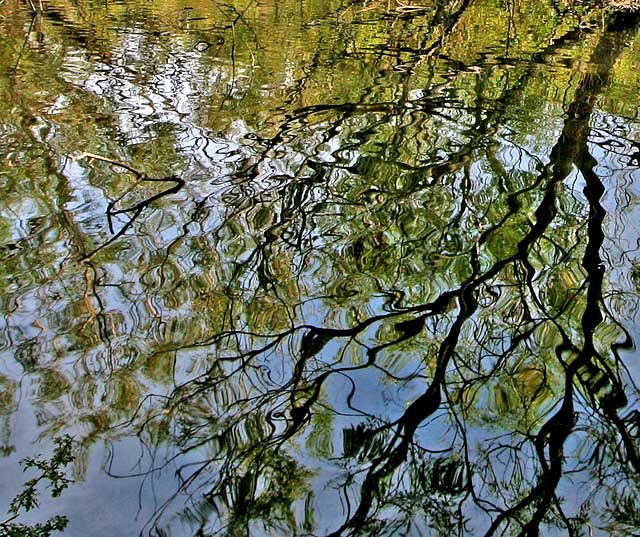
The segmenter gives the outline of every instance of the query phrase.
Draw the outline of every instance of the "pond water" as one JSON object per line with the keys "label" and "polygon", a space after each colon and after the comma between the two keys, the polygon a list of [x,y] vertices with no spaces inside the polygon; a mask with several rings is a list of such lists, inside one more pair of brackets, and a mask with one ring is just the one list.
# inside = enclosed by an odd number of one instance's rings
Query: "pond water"
{"label": "pond water", "polygon": [[571,1],[471,0],[236,0],[130,0],[0,1],[0,347],[0,508],[6,509],[26,478],[19,460],[51,452],[56,436],[74,437],[72,483],[56,500],[43,490],[39,507],[19,519],[30,524],[60,513],[68,517],[67,535],[252,535],[637,535],[640,530],[640,356],[635,348],[640,334],[640,27],[638,15]]}

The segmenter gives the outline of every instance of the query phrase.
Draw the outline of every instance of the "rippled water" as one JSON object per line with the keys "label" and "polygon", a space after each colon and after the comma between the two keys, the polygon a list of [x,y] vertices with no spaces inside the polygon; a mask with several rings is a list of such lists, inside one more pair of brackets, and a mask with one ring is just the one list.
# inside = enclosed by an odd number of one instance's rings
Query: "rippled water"
{"label": "rippled water", "polygon": [[42,496],[40,508],[20,519],[32,523],[57,513],[69,516],[68,535],[634,535],[640,532],[638,362],[640,263],[640,137],[638,103],[640,52],[636,15],[586,4],[479,0],[432,3],[322,1],[42,1],[4,0],[0,5],[0,247],[0,429],[2,486],[0,500],[7,507],[25,479],[19,460],[51,451],[54,437],[70,433],[74,438],[73,484],[56,500]]}

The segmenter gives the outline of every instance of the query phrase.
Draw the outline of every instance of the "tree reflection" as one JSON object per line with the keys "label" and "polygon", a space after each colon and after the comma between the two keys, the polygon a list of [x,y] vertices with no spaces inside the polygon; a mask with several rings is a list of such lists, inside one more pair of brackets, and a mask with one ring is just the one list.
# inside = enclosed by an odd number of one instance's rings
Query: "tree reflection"
{"label": "tree reflection", "polygon": [[[390,34],[393,45],[374,47],[365,25],[341,25],[350,45],[325,53],[319,29],[315,49],[296,65],[279,113],[254,129],[249,119],[259,116],[265,84],[258,69],[241,96],[215,85],[208,73],[232,80],[252,63],[263,35],[237,7],[220,10],[248,37],[229,52],[231,76],[220,64],[185,54],[181,64],[168,44],[148,65],[141,58],[127,64],[134,40],[143,52],[145,37],[129,34],[91,76],[65,75],[78,87],[73,108],[88,94],[119,106],[89,137],[112,147],[116,168],[55,160],[82,137],[71,126],[65,134],[45,114],[54,135],[16,133],[47,156],[39,162],[60,205],[55,241],[43,232],[26,236],[20,246],[56,245],[26,260],[9,257],[4,272],[20,275],[19,265],[57,267],[38,282],[52,293],[39,326],[26,324],[16,305],[3,329],[17,338],[16,359],[26,372],[39,375],[38,418],[53,431],[74,426],[87,448],[97,439],[138,435],[146,452],[136,470],[150,477],[175,470],[181,487],[158,511],[145,531],[162,535],[181,523],[199,535],[420,535],[588,533],[592,528],[619,534],[638,525],[637,476],[639,468],[637,390],[621,356],[634,342],[614,308],[607,250],[610,231],[601,166],[617,141],[632,165],[636,145],[592,124],[626,42],[635,38],[635,15],[607,15],[607,28],[587,30],[579,22],[555,27],[526,61],[512,59],[519,20],[515,2],[509,11],[504,57],[459,66],[449,55],[458,37],[485,15],[471,0],[382,13],[371,23],[366,12],[340,6],[325,16],[352,16]],[[224,110],[246,107],[246,120],[230,127],[215,115],[178,114],[181,93],[163,94],[163,68],[186,88],[197,73],[207,72],[208,97]],[[323,61],[335,69],[348,57],[350,69],[359,57],[374,76],[354,82],[332,103],[307,88],[323,82]],[[563,121],[550,121],[546,93],[566,94]],[[578,74],[561,70],[540,82],[541,67],[570,61],[583,62]],[[33,299],[36,278],[25,270],[24,295]],[[59,356],[71,356],[78,375],[58,365]],[[138,164],[143,150],[163,156],[153,163]],[[64,16],[65,1],[41,16]],[[155,175],[167,175],[164,186],[146,184]],[[216,18],[213,35],[229,30]],[[118,215],[127,217],[118,231],[111,223]],[[96,208],[85,199],[89,192],[101,201]],[[147,115],[144,97],[158,107]]]}
{"label": "tree reflection", "polygon": [[[611,70],[629,35],[625,18],[612,17],[568,106],[564,125],[545,165],[532,158],[535,170],[512,174],[485,139],[498,130],[502,112],[476,116],[477,143],[472,138],[442,164],[404,168],[401,178],[413,178],[413,189],[389,188],[382,163],[371,169],[366,156],[353,161],[343,157],[328,167],[308,157],[301,162],[297,176],[282,184],[274,201],[254,198],[226,214],[217,236],[235,219],[245,218],[249,206],[266,205],[275,215],[256,235],[255,244],[232,269],[226,293],[231,298],[223,332],[193,345],[210,353],[198,376],[180,384],[167,399],[162,414],[146,416],[146,428],[175,426],[182,456],[194,450],[207,452],[202,463],[182,467],[184,490],[204,492],[197,504],[202,534],[269,532],[340,535],[417,533],[460,534],[468,533],[534,535],[554,525],[573,535],[592,525],[618,530],[617,522],[629,524],[637,510],[627,494],[624,509],[609,510],[609,502],[587,516],[605,490],[616,498],[621,476],[632,487],[638,470],[637,422],[625,390],[624,367],[616,350],[630,338],[608,310],[605,299],[603,185],[590,152],[590,121],[597,97],[607,85]],[[286,287],[291,278],[301,281],[314,229],[322,228],[323,212],[342,220],[366,224],[361,232],[341,233],[336,225],[319,248],[346,276],[313,291],[325,301],[349,303],[348,278],[364,283],[384,300],[373,315],[374,304],[352,302],[346,329],[302,321],[307,290]],[[395,118],[395,106],[376,106],[374,123],[356,124],[367,107],[336,107],[338,120],[313,146],[316,152],[336,131],[374,140]],[[477,191],[468,167],[484,151],[489,169],[503,181],[496,200]],[[271,296],[290,316],[263,332],[264,318],[246,314],[242,302]],[[425,205],[411,203],[442,185],[453,185],[465,194],[424,218]],[[425,227],[416,235],[381,219],[401,203],[413,208],[412,221]],[[416,292],[403,284],[409,264],[421,258],[417,278],[437,279],[442,271],[450,274],[436,286],[426,285]],[[341,519],[314,521],[311,512],[318,513],[333,491],[340,500]],[[365,191],[330,181],[335,169],[372,180]],[[584,182],[585,212],[565,185],[576,168]],[[569,501],[559,491],[567,475],[575,483],[597,483]],[[244,190],[265,164],[265,156],[242,173]],[[289,275],[278,272],[281,258],[302,272]],[[323,486],[311,485],[325,466]],[[346,260],[332,257],[342,243]],[[297,125],[292,120],[282,132],[290,135]],[[437,263],[422,256],[442,252]],[[278,156],[278,138],[267,145]],[[318,114],[325,111],[314,107],[299,114]],[[332,198],[317,197],[338,189]],[[508,185],[516,177],[522,185]]]}

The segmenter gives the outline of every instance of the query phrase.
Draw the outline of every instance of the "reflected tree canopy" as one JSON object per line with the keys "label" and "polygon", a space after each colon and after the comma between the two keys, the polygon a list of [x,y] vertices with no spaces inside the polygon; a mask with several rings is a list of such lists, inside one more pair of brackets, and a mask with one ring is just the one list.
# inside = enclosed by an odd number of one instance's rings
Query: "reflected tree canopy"
{"label": "reflected tree canopy", "polygon": [[[640,160],[638,13],[589,3],[470,0],[404,3],[315,0],[307,2],[92,2],[4,0],[0,7],[0,149],[5,165],[0,175],[0,286],[0,429],[4,467],[12,465],[21,442],[72,433],[81,445],[75,476],[102,502],[101,479],[115,478],[140,502],[123,513],[128,530],[147,535],[636,535],[640,528],[640,424],[637,353],[640,274],[638,180]],[[95,530],[69,506],[69,529],[83,534]]]}

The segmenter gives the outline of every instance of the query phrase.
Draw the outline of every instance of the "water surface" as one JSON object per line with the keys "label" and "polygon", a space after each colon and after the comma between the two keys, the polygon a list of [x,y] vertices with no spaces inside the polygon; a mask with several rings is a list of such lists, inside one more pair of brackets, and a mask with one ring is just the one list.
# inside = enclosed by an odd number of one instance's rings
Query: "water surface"
{"label": "water surface", "polygon": [[638,361],[640,265],[640,123],[638,109],[640,50],[637,15],[586,4],[481,0],[407,3],[379,1],[46,1],[41,5],[5,0],[0,5],[0,253],[0,433],[3,506],[8,504],[24,480],[18,460],[50,451],[54,437],[67,433],[76,439],[73,485],[56,501],[45,498],[26,522],[63,512],[69,535],[635,535],[640,531]]}

